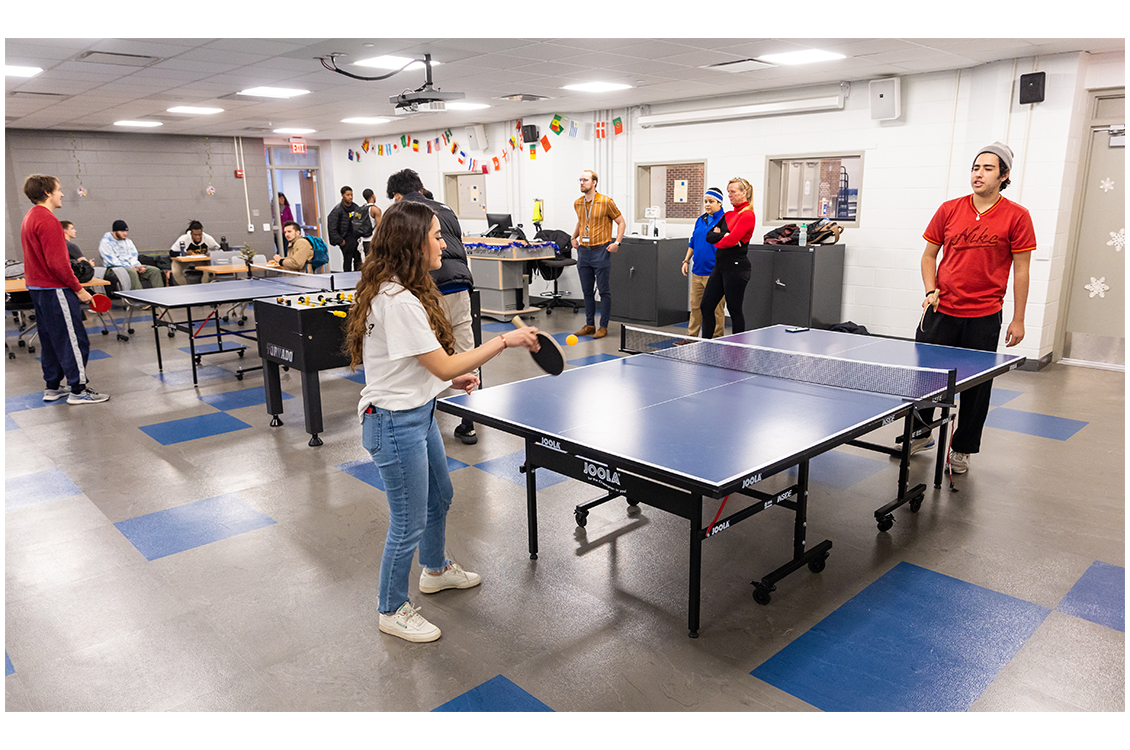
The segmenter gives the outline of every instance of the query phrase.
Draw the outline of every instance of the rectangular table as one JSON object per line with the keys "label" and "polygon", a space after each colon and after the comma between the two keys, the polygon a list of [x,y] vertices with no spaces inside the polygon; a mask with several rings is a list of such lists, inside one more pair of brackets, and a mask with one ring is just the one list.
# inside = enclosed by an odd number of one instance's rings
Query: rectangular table
{"label": "rectangular table", "polygon": [[[766,605],[777,581],[807,565],[814,572],[822,570],[832,542],[806,547],[809,460],[846,443],[901,457],[897,496],[874,513],[881,530],[890,529],[892,509],[907,503],[917,511],[926,486],[908,487],[910,438],[916,411],[926,405],[944,407],[935,427],[946,426],[953,394],[1020,366],[1024,357],[817,330],[790,331],[782,325],[725,337],[734,355],[765,357],[764,371],[779,370],[790,378],[759,374],[676,359],[664,355],[693,358],[703,342],[671,347],[672,333],[641,333],[642,347],[627,341],[638,329],[622,328],[622,351],[655,351],[568,370],[558,377],[543,376],[440,400],[439,409],[524,438],[529,553],[537,560],[537,469],[543,467],[602,488],[608,495],[575,508],[575,520],[583,526],[590,507],[623,496],[631,506],[643,502],[689,521],[688,629],[693,638],[698,637],[702,541],[776,505],[794,512],[793,558],[755,583],[754,599]],[[801,353],[819,369],[845,370],[862,380],[892,379],[906,368],[921,368],[925,392],[911,396],[844,387],[796,379],[786,362]],[[754,499],[752,504],[704,526],[704,499],[722,499],[736,493]],[[898,449],[861,442],[861,436],[902,419],[902,442]],[[769,494],[756,488],[760,482],[795,466],[797,483]],[[946,441],[941,429],[934,485],[939,486]],[[944,375],[945,388],[936,388]]]}
{"label": "rectangular table", "polygon": [[[154,306],[153,326],[159,370],[164,370],[160,342],[160,328],[168,328],[168,337],[173,337],[177,331],[188,333],[194,385],[198,384],[197,367],[205,355],[236,352],[242,359],[247,346],[240,344],[224,348],[224,335],[255,341],[255,335],[249,331],[222,326],[221,321],[231,317],[220,313],[220,308],[248,303],[258,299],[296,294],[313,289],[324,290],[352,289],[360,275],[355,273],[345,274],[293,274],[268,277],[258,276],[246,279],[194,285],[134,290],[118,293],[122,297],[142,305]],[[215,338],[219,349],[212,352],[197,352],[196,339]],[[194,318],[193,309],[201,307],[209,309],[209,313],[200,322]],[[186,321],[174,321],[171,313],[176,310],[184,310]],[[242,381],[244,373],[261,368],[257,367],[241,368],[236,371],[236,378]],[[204,329],[210,319],[214,322],[214,333],[205,333]],[[252,269],[278,272],[277,268],[252,265]],[[241,327],[246,321],[246,316],[241,313],[235,322]],[[164,310],[165,314],[157,314],[158,309]]]}
{"label": "rectangular table", "polygon": [[514,240],[482,237],[463,237],[462,239],[476,288],[480,291],[483,308],[481,314],[501,320],[510,320],[513,316],[537,313],[540,309],[529,304],[528,278],[525,265],[533,261],[554,259],[556,245],[551,242]]}

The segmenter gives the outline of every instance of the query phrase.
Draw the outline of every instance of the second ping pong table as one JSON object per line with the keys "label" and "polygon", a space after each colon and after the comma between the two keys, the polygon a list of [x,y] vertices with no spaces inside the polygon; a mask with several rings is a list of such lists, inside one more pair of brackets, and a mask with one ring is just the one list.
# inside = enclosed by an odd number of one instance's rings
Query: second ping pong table
{"label": "second ping pong table", "polygon": [[[925,495],[925,485],[908,487],[910,438],[923,423],[914,417],[927,407],[942,407],[942,418],[932,424],[939,436],[935,486],[940,486],[946,445],[945,430],[955,394],[1022,365],[1023,357],[868,336],[777,326],[675,347],[671,333],[622,327],[621,351],[641,353],[570,370],[557,377],[544,376],[441,399],[439,409],[524,438],[528,539],[531,560],[538,557],[537,469],[545,468],[601,488],[608,495],[574,509],[576,523],[583,526],[590,507],[621,497],[631,505],[644,503],[689,521],[688,630],[696,638],[699,628],[702,542],[769,508],[780,506],[794,512],[793,558],[753,583],[755,600],[766,605],[779,580],[803,567],[822,571],[832,543],[829,539],[809,548],[806,538],[810,459],[848,443],[901,457],[897,496],[874,513],[881,532],[895,522],[890,512],[905,503],[917,512]],[[867,433],[903,420],[899,448],[862,442]],[[796,483],[772,492],[758,490],[760,482],[796,466]],[[736,493],[752,503],[722,518],[725,500]],[[724,500],[713,523],[703,524],[704,500]],[[757,361],[750,372],[742,370],[747,355]],[[709,365],[694,361],[700,349]],[[905,382],[903,386],[883,386],[886,380]]]}
{"label": "second ping pong table", "polygon": [[[206,354],[236,353],[241,359],[248,346],[241,344],[225,346],[224,335],[254,341],[254,332],[224,326],[221,321],[227,317],[221,313],[221,308],[228,306],[234,307],[261,299],[296,294],[312,290],[333,291],[353,289],[359,280],[360,272],[325,274],[287,274],[276,268],[252,265],[252,269],[283,274],[278,276],[263,276],[240,280],[134,290],[117,294],[139,305],[149,305],[154,308],[153,325],[159,370],[164,371],[159,330],[164,327],[171,338],[178,330],[188,334],[194,386],[198,384],[197,367]],[[197,339],[216,339],[217,349],[208,351],[196,351]],[[210,312],[201,320],[194,319],[193,308],[207,308]],[[187,320],[177,322],[171,318],[174,310],[183,310]],[[244,374],[260,367],[241,368],[237,369],[236,378],[242,380]],[[206,327],[210,319],[214,324],[213,333],[206,333]],[[247,321],[242,313],[237,320],[237,326]],[[157,309],[167,311],[159,315]]]}

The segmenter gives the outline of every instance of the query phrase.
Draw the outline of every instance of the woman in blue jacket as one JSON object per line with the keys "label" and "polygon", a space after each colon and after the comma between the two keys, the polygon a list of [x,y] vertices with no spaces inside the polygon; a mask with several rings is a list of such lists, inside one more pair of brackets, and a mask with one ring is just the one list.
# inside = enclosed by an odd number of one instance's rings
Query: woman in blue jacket
{"label": "woman in blue jacket", "polygon": [[[687,276],[689,271],[691,278],[689,335],[695,337],[701,336],[702,313],[699,308],[707,282],[713,269],[715,260],[715,246],[706,240],[706,235],[724,216],[722,191],[714,186],[705,191],[704,200],[705,213],[696,220],[689,243],[686,257],[682,263],[682,275]],[[720,300],[715,311],[716,324],[712,339],[724,335],[724,300]]]}

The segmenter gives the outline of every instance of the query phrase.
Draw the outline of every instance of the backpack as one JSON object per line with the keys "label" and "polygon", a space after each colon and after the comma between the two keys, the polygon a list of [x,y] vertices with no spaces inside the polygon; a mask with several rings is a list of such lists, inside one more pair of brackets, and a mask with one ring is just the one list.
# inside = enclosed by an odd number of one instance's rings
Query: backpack
{"label": "backpack", "polygon": [[373,234],[374,228],[370,217],[371,216],[367,205],[364,210],[351,212],[351,221],[354,235],[359,238],[367,237]]}
{"label": "backpack", "polygon": [[304,238],[311,243],[313,250],[313,257],[310,263],[312,269],[316,270],[329,263],[328,247],[322,238],[314,235],[308,235]]}
{"label": "backpack", "polygon": [[93,266],[88,262],[84,260],[72,260],[71,263],[72,270],[79,282],[84,283],[92,280],[95,274]]}

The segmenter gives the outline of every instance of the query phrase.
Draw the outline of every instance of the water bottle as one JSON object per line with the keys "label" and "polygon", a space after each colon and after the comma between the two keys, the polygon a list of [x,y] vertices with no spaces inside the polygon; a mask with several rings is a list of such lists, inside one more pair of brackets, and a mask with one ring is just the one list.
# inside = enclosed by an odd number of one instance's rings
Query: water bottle
{"label": "water bottle", "polygon": [[186,255],[186,246],[184,241],[179,242],[179,255],[182,257]]}
{"label": "water bottle", "polygon": [[799,238],[799,246],[807,246],[807,224],[802,224],[800,229]]}

